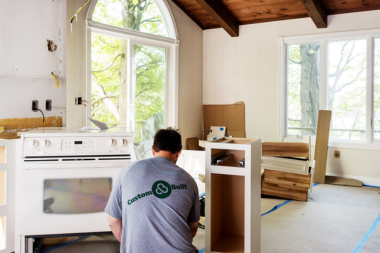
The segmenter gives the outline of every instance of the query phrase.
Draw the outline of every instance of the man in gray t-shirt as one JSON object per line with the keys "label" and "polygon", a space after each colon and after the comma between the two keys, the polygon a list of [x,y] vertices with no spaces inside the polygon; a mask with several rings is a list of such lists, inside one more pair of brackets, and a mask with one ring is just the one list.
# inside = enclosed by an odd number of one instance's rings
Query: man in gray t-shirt
{"label": "man in gray t-shirt", "polygon": [[168,253],[173,252],[193,253],[198,251],[192,244],[192,239],[196,234],[200,217],[198,189],[194,179],[185,171],[175,164],[181,152],[182,147],[180,134],[175,130],[169,128],[160,130],[155,135],[152,150],[154,158],[144,160],[132,163],[123,168],[114,184],[112,192],[105,210],[108,215],[109,225],[114,235],[121,243],[121,252],[135,253],[162,252]]}

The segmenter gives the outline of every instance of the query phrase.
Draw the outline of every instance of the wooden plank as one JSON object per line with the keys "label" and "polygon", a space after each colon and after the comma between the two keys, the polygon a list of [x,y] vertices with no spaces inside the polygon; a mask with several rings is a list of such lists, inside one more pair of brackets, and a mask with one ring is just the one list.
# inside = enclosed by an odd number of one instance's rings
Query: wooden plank
{"label": "wooden plank", "polygon": [[262,179],[262,194],[265,195],[278,197],[302,201],[307,201],[308,194],[308,190],[310,185],[311,178],[311,174],[307,175],[300,175],[292,173],[282,172],[277,171],[265,170]]}
{"label": "wooden plank", "polygon": [[207,12],[220,26],[224,28],[231,37],[238,37],[239,35],[239,26],[238,21],[237,21],[229,10],[217,0],[196,0]]}
{"label": "wooden plank", "polygon": [[321,1],[319,0],[301,0],[301,1],[308,13],[311,18],[317,27],[318,28],[327,28],[327,13]]}
{"label": "wooden plank", "polygon": [[325,181],[326,166],[327,158],[328,144],[330,128],[331,118],[331,110],[320,110],[319,112],[317,130],[316,136],[315,153],[314,157],[315,163],[315,169],[314,182],[323,184]]}
{"label": "wooden plank", "polygon": [[307,143],[302,143],[282,142],[263,142],[262,145],[262,156],[279,157],[303,157],[308,158],[309,156],[309,144]]}
{"label": "wooden plank", "polygon": [[189,10],[188,10],[183,6],[176,0],[172,0],[172,2],[178,6],[189,18],[203,30],[204,30],[204,27],[199,20],[194,17],[190,12]]}
{"label": "wooden plank", "polygon": [[13,130],[21,130],[32,129],[42,127],[62,127],[63,125],[62,121],[62,117],[57,117],[54,116],[50,117],[45,117],[44,123],[42,117],[34,118],[16,118],[0,119],[0,125],[2,126],[6,126],[6,130],[8,131]]}

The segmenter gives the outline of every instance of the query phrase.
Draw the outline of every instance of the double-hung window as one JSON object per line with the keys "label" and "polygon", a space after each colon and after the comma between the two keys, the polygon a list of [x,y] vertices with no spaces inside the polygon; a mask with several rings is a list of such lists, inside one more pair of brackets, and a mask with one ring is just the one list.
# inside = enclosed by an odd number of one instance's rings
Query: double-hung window
{"label": "double-hung window", "polygon": [[284,138],[299,138],[306,135],[315,136],[317,126],[319,110],[332,110],[332,116],[330,131],[330,142],[341,143],[371,144],[380,141],[380,30],[372,30],[368,31],[350,32],[280,38],[281,51],[282,56],[281,67],[283,75],[281,85],[282,94],[281,109],[281,117],[282,121],[280,135]]}
{"label": "double-hung window", "polygon": [[177,126],[177,69],[178,41],[176,29],[171,13],[165,0],[98,0],[91,2],[88,15],[87,28],[87,116],[106,123],[110,126],[126,127],[135,133],[135,141],[139,141],[152,139],[157,130],[169,126]]}

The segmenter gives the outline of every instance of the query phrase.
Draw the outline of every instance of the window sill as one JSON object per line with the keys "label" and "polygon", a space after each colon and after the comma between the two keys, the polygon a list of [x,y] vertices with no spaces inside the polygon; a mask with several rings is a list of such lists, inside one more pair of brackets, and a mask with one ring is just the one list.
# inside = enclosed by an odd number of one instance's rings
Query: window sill
{"label": "window sill", "polygon": [[[375,141],[371,143],[362,142],[360,141],[355,141],[333,140],[329,140],[328,147],[331,148],[355,149],[362,150],[380,150],[380,141]],[[300,138],[288,136],[283,139],[283,141],[288,142],[304,142],[302,138]],[[311,146],[315,148],[315,140],[316,140],[315,136],[311,136]]]}

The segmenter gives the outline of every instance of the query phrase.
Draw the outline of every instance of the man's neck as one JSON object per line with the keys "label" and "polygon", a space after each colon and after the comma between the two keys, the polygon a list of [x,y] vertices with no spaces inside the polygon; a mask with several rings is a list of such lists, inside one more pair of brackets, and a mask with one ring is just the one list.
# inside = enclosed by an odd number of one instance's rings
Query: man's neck
{"label": "man's neck", "polygon": [[154,156],[155,157],[162,157],[166,158],[170,160],[174,163],[176,163],[177,159],[176,155],[171,153],[172,152],[166,151],[158,151],[160,152],[156,152]]}

